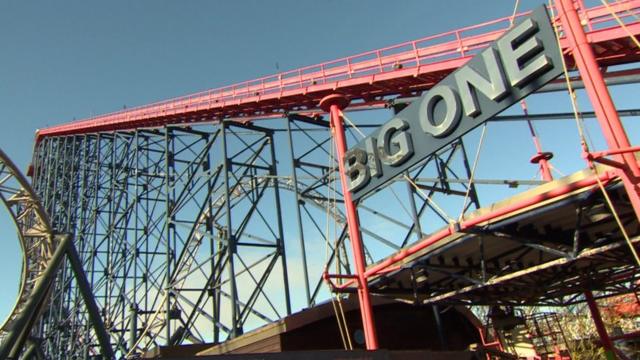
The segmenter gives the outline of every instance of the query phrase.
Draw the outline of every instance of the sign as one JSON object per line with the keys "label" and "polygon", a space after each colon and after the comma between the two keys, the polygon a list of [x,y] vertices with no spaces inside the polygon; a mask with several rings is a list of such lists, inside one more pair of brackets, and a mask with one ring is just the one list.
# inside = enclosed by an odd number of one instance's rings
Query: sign
{"label": "sign", "polygon": [[344,161],[348,185],[354,199],[358,199],[373,191],[406,170],[483,123],[555,78],[562,73],[561,53],[545,7],[541,6],[505,33],[491,45],[444,79],[345,154]]}

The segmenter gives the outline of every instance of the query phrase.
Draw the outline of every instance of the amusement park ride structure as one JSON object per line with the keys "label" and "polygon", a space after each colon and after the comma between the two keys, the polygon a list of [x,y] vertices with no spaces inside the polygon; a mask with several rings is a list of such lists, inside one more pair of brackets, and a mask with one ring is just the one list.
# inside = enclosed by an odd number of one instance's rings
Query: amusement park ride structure
{"label": "amusement park ride structure", "polygon": [[[528,114],[508,115],[492,117],[490,123],[511,120],[527,122],[537,151],[531,160],[540,170],[542,181],[491,180],[474,178],[481,142],[474,160],[470,162],[464,136],[457,137],[385,186],[354,201],[344,160],[351,138],[378,125],[349,120],[349,112],[392,108],[397,114],[530,15],[523,13],[334,61],[37,131],[32,167],[33,191],[10,163],[5,167],[19,182],[13,195],[2,197],[18,223],[25,257],[20,297],[1,334],[0,356],[19,356],[24,344],[47,358],[106,357],[135,357],[157,347],[207,343],[218,344],[322,301],[324,283],[335,293],[357,293],[366,349],[384,348],[384,339],[378,338],[371,297],[380,296],[416,304],[442,305],[564,305],[587,300],[608,356],[615,356],[593,297],[636,291],[640,262],[634,248],[640,234],[640,169],[620,116],[638,116],[637,110],[616,110],[607,86],[639,83],[640,42],[640,0],[624,0],[588,8],[581,1],[557,0],[548,10],[561,53],[563,75],[536,92],[569,91],[575,113]],[[543,151],[531,122],[539,119],[574,118],[580,126],[583,118],[596,117],[608,148],[593,152],[584,140],[579,148],[588,169],[559,179],[552,178],[551,153]],[[488,207],[480,207],[481,185],[541,185]],[[574,97],[580,87],[587,93],[594,112],[578,112]],[[438,199],[455,202],[460,216],[448,216]],[[325,260],[319,259],[317,240],[326,246]],[[23,226],[21,211],[31,209],[28,225]]]}

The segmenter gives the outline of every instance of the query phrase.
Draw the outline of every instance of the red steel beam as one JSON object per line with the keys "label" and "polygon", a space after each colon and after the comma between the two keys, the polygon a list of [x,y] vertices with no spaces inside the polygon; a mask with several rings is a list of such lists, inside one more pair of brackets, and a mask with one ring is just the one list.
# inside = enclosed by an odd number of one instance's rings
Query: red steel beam
{"label": "red steel beam", "polygon": [[[613,180],[618,178],[612,171],[604,171],[597,176],[591,176],[578,180],[574,182],[556,186],[542,193],[530,197],[524,198],[511,204],[486,213],[452,225],[435,233],[413,245],[401,250],[395,254],[373,265],[366,270],[365,275],[368,278],[399,269],[399,263],[411,256],[419,252],[449,236],[458,232],[463,232],[486,222],[495,221],[503,217],[528,208],[537,204],[547,201],[552,201],[573,192],[590,188],[597,186],[598,180],[606,184]],[[340,284],[332,284],[335,289],[343,290],[356,285],[355,280],[350,280]]]}
{"label": "red steel beam", "polygon": [[357,288],[367,350],[378,350],[378,343],[373,312],[367,279],[365,275],[366,267],[366,263],[363,243],[361,238],[357,210],[347,186],[347,176],[345,170],[344,163],[342,160],[347,149],[345,133],[343,122],[340,111],[348,106],[349,100],[342,95],[334,94],[323,98],[320,104],[321,108],[330,113],[330,119],[332,135],[335,140],[341,184],[343,191],[343,200],[346,211],[346,218],[348,226],[349,238],[352,248],[353,256],[356,268],[356,280],[358,284]]}
{"label": "red steel beam", "polygon": [[603,347],[605,351],[605,355],[608,360],[615,360],[616,356],[614,350],[613,344],[607,332],[606,327],[603,321],[597,304],[595,300],[591,291],[587,290],[584,295],[598,334],[600,338]]}
{"label": "red steel beam", "polygon": [[[621,149],[627,149],[631,147],[628,137],[609,92],[598,64],[592,47],[588,40],[575,7],[573,0],[560,0],[555,3],[562,26],[569,44],[569,48],[582,78],[587,93],[603,133],[609,149],[614,152]],[[614,160],[624,165],[621,175],[626,191],[634,209],[637,218],[640,219],[640,170],[634,153],[628,152],[614,154]]]}
{"label": "red steel beam", "polygon": [[[281,116],[288,111],[316,109],[321,98],[338,91],[348,97],[352,102],[349,109],[385,96],[406,95],[429,88],[452,71],[465,64],[473,55],[487,46],[510,26],[511,17],[504,17],[495,20],[336,60],[236,84],[82,120],[38,130],[36,134],[36,142],[44,137],[118,130],[213,121],[230,118],[245,122],[248,118]],[[627,33],[617,25],[612,25],[613,18],[604,5],[580,10],[590,30],[587,35],[588,40],[595,49],[598,63],[603,66],[640,61],[640,51],[629,42]],[[621,18],[636,20],[633,16],[640,14],[640,0],[626,0],[609,5]],[[628,23],[627,28],[634,34],[640,34],[640,21]],[[563,38],[562,44],[565,49],[568,43]],[[528,14],[522,12],[518,17]]]}

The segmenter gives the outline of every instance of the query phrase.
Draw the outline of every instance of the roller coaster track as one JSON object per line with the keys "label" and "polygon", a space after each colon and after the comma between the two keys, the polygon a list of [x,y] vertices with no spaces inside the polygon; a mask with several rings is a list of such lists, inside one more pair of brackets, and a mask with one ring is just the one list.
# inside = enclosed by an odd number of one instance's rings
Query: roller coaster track
{"label": "roller coaster track", "polygon": [[[386,97],[393,95],[409,96],[430,88],[451,72],[461,66],[500,36],[510,26],[515,17],[507,16],[483,23],[327,62],[235,84],[179,97],[43,129],[36,131],[36,142],[45,137],[160,126],[215,121],[226,119],[243,122],[269,118],[279,118],[291,112],[306,113],[319,113],[318,103],[325,96],[338,91],[352,99],[348,110],[366,109],[384,106]],[[603,6],[580,9],[580,15],[587,28],[588,39],[594,48],[598,64],[604,67],[640,60],[640,55],[626,32],[640,34],[640,23],[636,19],[640,13],[640,0],[619,1],[610,5],[610,10]],[[627,23],[626,30],[615,23],[613,13]],[[568,48],[568,41],[563,36],[560,40],[564,51]],[[565,51],[566,61],[573,66],[573,58]],[[529,13],[524,12],[516,15],[515,20]]]}
{"label": "roller coaster track", "polygon": [[52,257],[55,248],[53,232],[47,215],[43,209],[37,196],[27,180],[4,152],[0,149],[0,198],[16,226],[18,238],[22,252],[22,267],[18,295],[12,310],[0,326],[0,341],[2,341],[8,332],[13,330],[14,325],[25,309],[26,302],[32,295],[36,284],[45,270],[49,261]]}
{"label": "roller coaster track", "polygon": [[[330,138],[308,134],[328,134],[328,123],[319,118],[318,102],[325,96],[340,92],[352,101],[346,111],[386,107],[391,100],[408,101],[434,85],[492,43],[511,25],[515,17],[507,17],[324,63],[57,126],[37,131],[33,171],[34,187],[39,191],[56,230],[72,233],[78,239],[93,237],[80,249],[84,263],[76,260],[74,272],[96,274],[96,280],[83,285],[82,297],[97,297],[102,317],[95,302],[91,322],[106,358],[113,358],[106,349],[133,356],[157,346],[181,345],[184,340],[198,343],[212,340],[198,335],[195,323],[200,314],[213,329],[215,342],[219,342],[218,332],[231,338],[240,335],[250,314],[268,322],[273,320],[253,307],[265,283],[251,278],[256,286],[242,299],[221,286],[245,274],[263,258],[242,264],[246,270],[234,271],[232,255],[242,259],[229,244],[248,239],[242,245],[251,250],[259,249],[259,237],[243,232],[250,220],[282,226],[279,188],[295,194],[300,237],[304,235],[300,208],[323,212],[337,224],[336,229],[346,230],[346,216],[321,189],[328,189],[337,169],[325,163]],[[10,331],[33,295],[34,287],[57,248],[46,216],[25,179],[10,165],[2,164],[1,195],[19,229],[24,261],[19,298],[11,314],[0,329],[0,339]],[[640,52],[628,35],[640,34],[640,0],[622,0],[606,6],[578,9],[598,65],[603,68],[640,61]],[[81,343],[51,336],[52,354],[96,353],[89,321],[66,322],[65,314],[42,321],[53,334],[63,324],[86,335]],[[430,200],[435,192],[452,194],[449,183],[465,179],[443,176],[456,149],[451,147],[445,157],[434,156],[430,161],[438,167],[420,209],[415,205],[415,189],[408,188],[414,214],[404,209],[414,225],[430,208]],[[251,121],[287,117],[292,176],[278,176],[273,133],[277,130],[282,141],[285,129],[262,128]],[[424,238],[420,226],[406,225],[383,213],[377,216],[402,229],[401,245],[387,241],[363,224],[361,232],[398,251],[414,237]],[[266,282],[279,256],[286,265],[285,252],[279,253],[284,237],[281,230],[264,247],[272,260],[262,275]],[[221,297],[239,314],[223,324],[216,297]],[[561,29],[561,45],[570,70],[576,69],[570,46]],[[278,215],[272,218],[253,213],[259,205]],[[296,180],[296,171],[314,178],[313,185]],[[460,144],[463,160],[468,179],[472,178],[464,148]],[[640,69],[635,68],[618,72],[631,75],[637,83]],[[359,208],[375,215],[378,210],[363,202]],[[476,196],[469,179],[469,187],[457,194]],[[210,300],[213,306],[209,312],[203,311],[200,302]],[[292,125],[306,138],[292,140]],[[310,297],[307,283],[307,306],[316,300],[317,288]],[[216,124],[216,130],[196,128],[190,126]],[[266,200],[259,204],[266,188],[274,189]],[[212,279],[190,286],[186,277],[197,280]],[[259,223],[256,229],[271,230],[270,224]],[[337,245],[348,236],[343,230]],[[75,305],[65,310],[83,312]],[[250,149],[245,155],[235,147]],[[619,18],[627,25],[621,26],[614,21]],[[56,215],[72,221],[58,221]],[[305,254],[304,239],[299,246]],[[179,292],[194,294],[192,299]],[[212,269],[200,270],[211,263]],[[230,134],[229,146],[224,134]],[[219,159],[217,171],[211,171]],[[290,307],[287,291],[286,307]],[[134,249],[136,256],[127,256]]]}
{"label": "roller coaster track", "polygon": [[[204,238],[208,236],[205,228],[207,223],[211,223],[215,228],[222,228],[217,217],[212,216],[207,209],[197,220],[197,225],[186,242],[178,260],[170,282],[172,288],[181,288],[189,275],[200,267],[194,255],[198,250]],[[277,186],[281,189],[295,193],[296,189],[291,178],[275,178],[261,177],[257,181],[249,180],[238,184],[244,191]],[[334,220],[341,224],[346,224],[346,218],[342,212],[328,201],[322,199],[322,194],[312,190],[310,195],[316,195],[309,198],[309,204],[329,213]],[[164,327],[164,319],[156,312],[140,337],[142,340],[146,335],[154,340]],[[131,351],[148,351],[153,342],[148,342],[143,346],[139,341]],[[215,209],[224,206],[224,197],[221,196],[213,202]],[[231,201],[243,197],[243,191],[238,190],[231,193]],[[251,264],[249,268],[253,267],[263,262],[265,258],[261,258]],[[164,295],[160,309],[168,299]],[[256,311],[251,311],[260,316],[265,316]],[[222,236],[215,239],[222,241]],[[348,262],[346,258],[340,261]],[[217,286],[223,286],[224,282]],[[193,336],[195,334],[184,334]]]}
{"label": "roller coaster track", "polygon": [[[52,285],[65,256],[67,257],[80,286],[87,289],[88,285],[84,272],[78,262],[78,255],[70,235],[62,235],[55,232],[47,215],[38,197],[24,176],[6,154],[0,149],[0,198],[16,226],[18,238],[22,252],[22,267],[18,295],[12,310],[0,326],[0,359],[18,358],[26,342],[31,342],[30,349],[23,356],[29,358],[28,352],[37,351],[38,345],[33,340],[32,330],[44,311],[51,295]],[[99,317],[93,297],[84,295],[84,301],[96,326],[95,330],[105,354],[111,359],[112,355],[103,324]]]}

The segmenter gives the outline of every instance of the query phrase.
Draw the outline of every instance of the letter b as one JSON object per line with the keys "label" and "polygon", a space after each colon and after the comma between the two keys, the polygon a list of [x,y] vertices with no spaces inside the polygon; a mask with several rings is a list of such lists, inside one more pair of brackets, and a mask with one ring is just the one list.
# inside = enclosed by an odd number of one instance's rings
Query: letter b
{"label": "letter b", "polygon": [[364,150],[356,148],[346,152],[344,158],[344,162],[345,174],[347,178],[347,191],[354,192],[360,189],[369,183],[370,177],[369,169],[366,165],[367,161],[367,154]]}

